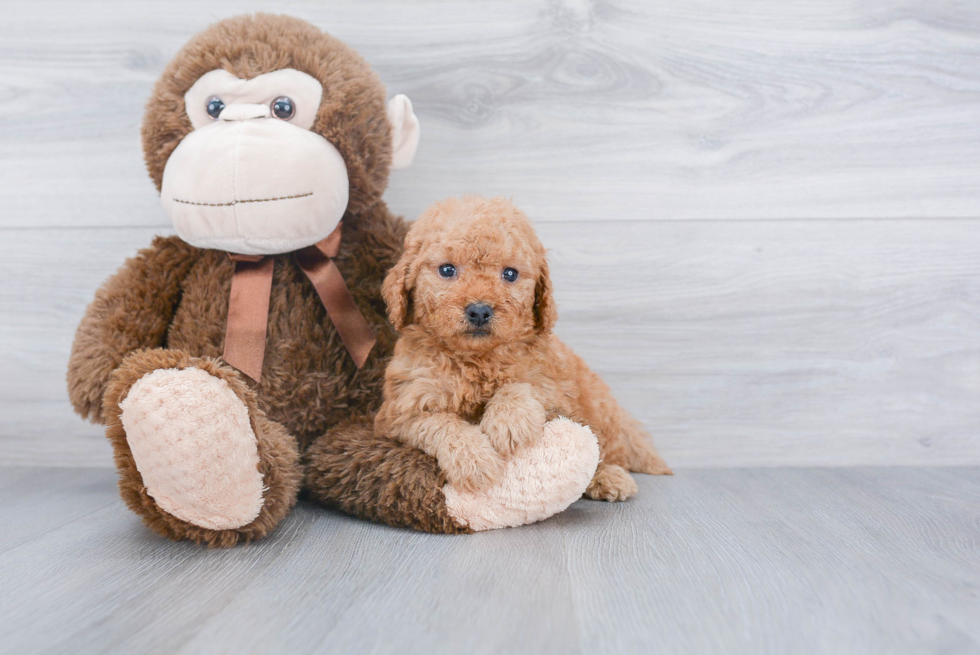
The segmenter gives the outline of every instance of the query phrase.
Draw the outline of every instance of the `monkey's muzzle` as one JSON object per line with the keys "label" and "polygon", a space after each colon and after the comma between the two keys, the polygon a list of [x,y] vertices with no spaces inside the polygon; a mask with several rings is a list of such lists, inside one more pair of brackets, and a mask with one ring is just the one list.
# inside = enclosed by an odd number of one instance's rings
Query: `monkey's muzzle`
{"label": "monkey's muzzle", "polygon": [[163,205],[181,238],[194,246],[250,255],[268,255],[294,251],[316,243],[331,233],[342,219],[348,203],[349,183],[346,166],[338,150],[320,134],[271,117],[254,117],[244,110],[241,117],[219,120],[189,133],[170,156],[164,171],[161,193]]}

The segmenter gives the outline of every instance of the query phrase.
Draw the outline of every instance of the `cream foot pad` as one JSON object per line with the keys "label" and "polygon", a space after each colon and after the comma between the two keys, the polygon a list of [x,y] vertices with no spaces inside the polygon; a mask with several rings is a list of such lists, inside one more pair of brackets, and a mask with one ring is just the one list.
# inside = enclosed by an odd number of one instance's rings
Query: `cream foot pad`
{"label": "cream foot pad", "polygon": [[449,513],[459,522],[477,531],[528,524],[545,519],[565,509],[583,495],[595,472],[599,461],[599,450],[597,440],[590,429],[565,418],[559,418],[546,423],[541,441],[508,461],[503,477],[487,491],[476,493],[458,491],[448,484],[443,488]]}
{"label": "cream foot pad", "polygon": [[122,424],[136,464],[148,493],[163,510],[180,519],[201,527],[218,530],[239,528],[251,522],[259,515],[263,502],[263,478],[257,467],[259,461],[256,438],[250,423],[247,408],[224,381],[196,368],[156,370],[137,381],[120,404]]}

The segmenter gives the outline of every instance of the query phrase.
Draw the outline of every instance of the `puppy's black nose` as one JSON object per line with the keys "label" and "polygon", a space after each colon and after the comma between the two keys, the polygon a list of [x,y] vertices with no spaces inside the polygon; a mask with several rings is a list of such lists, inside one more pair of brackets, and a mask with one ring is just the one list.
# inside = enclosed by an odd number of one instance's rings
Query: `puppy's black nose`
{"label": "puppy's black nose", "polygon": [[484,303],[474,303],[466,306],[466,315],[469,323],[475,327],[482,327],[490,321],[493,315],[493,308]]}

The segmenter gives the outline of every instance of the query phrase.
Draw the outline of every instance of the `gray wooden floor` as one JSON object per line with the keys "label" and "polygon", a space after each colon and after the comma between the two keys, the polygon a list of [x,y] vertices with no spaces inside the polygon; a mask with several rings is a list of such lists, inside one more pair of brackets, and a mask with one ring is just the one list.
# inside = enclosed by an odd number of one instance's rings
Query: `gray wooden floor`
{"label": "gray wooden floor", "polygon": [[622,505],[580,501],[562,515],[537,525],[468,536],[434,536],[365,523],[303,503],[269,540],[223,552],[163,541],[147,531],[116,497],[113,472],[103,469],[0,468],[0,651],[7,653],[54,652],[91,653],[255,652],[586,653],[979,653],[980,643],[980,468],[684,469],[671,479],[639,476],[640,496]]}

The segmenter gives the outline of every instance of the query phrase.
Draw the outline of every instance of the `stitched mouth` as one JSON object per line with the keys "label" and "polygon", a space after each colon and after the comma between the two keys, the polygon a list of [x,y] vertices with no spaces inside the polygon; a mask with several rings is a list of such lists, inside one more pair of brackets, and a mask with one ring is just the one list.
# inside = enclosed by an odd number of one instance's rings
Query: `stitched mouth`
{"label": "stitched mouth", "polygon": [[313,192],[295,195],[271,198],[235,200],[225,203],[212,203],[196,202],[174,198],[173,201],[179,203],[198,206],[207,206],[218,207],[233,206],[239,204],[266,202],[270,202],[302,198],[312,196]]}
{"label": "stitched mouth", "polygon": [[489,328],[477,328],[466,331],[467,336],[476,337],[483,337],[490,336],[491,332]]}

